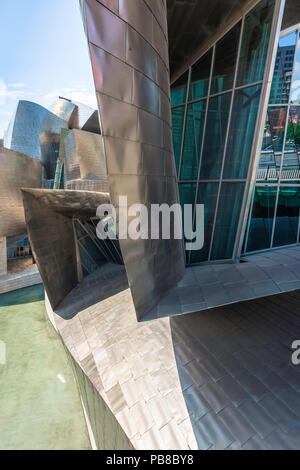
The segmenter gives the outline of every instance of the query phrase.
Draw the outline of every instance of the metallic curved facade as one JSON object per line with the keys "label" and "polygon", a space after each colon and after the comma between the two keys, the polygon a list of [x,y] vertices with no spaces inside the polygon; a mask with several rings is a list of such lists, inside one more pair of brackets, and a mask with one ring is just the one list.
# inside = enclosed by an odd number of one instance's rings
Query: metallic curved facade
{"label": "metallic curved facade", "polygon": [[41,185],[42,171],[42,167],[40,162],[25,155],[4,148],[0,148],[0,237],[8,237],[26,233],[26,227],[22,197],[21,192],[21,188],[39,188]]}
{"label": "metallic curved facade", "polygon": [[[160,0],[145,1],[141,0],[117,0],[112,2],[91,0],[81,2],[85,21],[98,101],[112,203],[118,208],[119,196],[128,196],[128,206],[137,203],[143,203],[147,205],[166,203],[170,205],[179,201],[172,146],[172,136],[170,108],[169,58],[168,54],[167,13],[165,2]],[[120,244],[138,318],[148,312],[182,277],[185,270],[181,240],[121,240]]]}
{"label": "metallic curved facade", "polygon": [[96,134],[79,130],[72,130],[64,141],[64,167],[65,189],[73,189],[88,190],[92,186],[94,191],[109,192],[106,165],[101,136]]}
{"label": "metallic curved facade", "polygon": [[29,237],[33,252],[52,307],[56,308],[78,283],[79,279],[78,266],[78,254],[76,250],[75,232],[72,218],[77,217],[85,220],[95,216],[98,205],[109,202],[109,194],[94,192],[28,189],[23,191],[23,199]]}
{"label": "metallic curved facade", "polygon": [[81,129],[86,131],[95,133],[100,134],[100,127],[99,120],[98,111],[88,106],[78,102],[74,102],[66,98],[60,97],[49,110],[60,118],[66,120],[70,129]]}
{"label": "metallic curved facade", "polygon": [[[49,153],[49,146],[53,140],[54,144],[59,141],[61,129],[68,127],[66,121],[59,118],[45,108],[35,103],[27,101],[19,101],[8,128],[4,136],[4,147],[24,154],[32,158],[40,159],[44,165],[50,169],[52,157]],[[42,148],[40,141],[40,136],[43,132],[42,143]]]}
{"label": "metallic curved facade", "polygon": [[57,116],[62,119],[66,121],[69,127],[74,113],[76,108],[76,106],[71,100],[61,97],[59,97],[57,101],[50,107],[50,111]]}

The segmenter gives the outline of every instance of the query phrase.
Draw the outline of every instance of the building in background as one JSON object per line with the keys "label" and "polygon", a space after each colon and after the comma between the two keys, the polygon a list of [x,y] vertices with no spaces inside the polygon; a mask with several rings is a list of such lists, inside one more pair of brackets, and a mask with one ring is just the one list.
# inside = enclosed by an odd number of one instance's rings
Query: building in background
{"label": "building in background", "polygon": [[[32,252],[27,233],[21,189],[87,189],[107,189],[106,167],[101,152],[100,132],[98,111],[79,103],[74,103],[64,98],[59,98],[50,111],[35,103],[24,101],[19,101],[6,132],[0,148],[0,178],[1,182],[0,209],[1,268],[0,292],[23,287],[41,281],[40,276],[35,276],[31,268],[28,276],[28,264],[32,258]],[[74,146],[68,145],[65,152],[65,139],[76,135]],[[76,181],[69,179],[69,168],[76,172]],[[25,278],[19,283],[15,283],[16,276],[21,277],[23,272]],[[88,179],[92,177],[99,180],[98,185]],[[36,225],[44,223],[41,218]],[[67,171],[63,172],[66,165]]]}

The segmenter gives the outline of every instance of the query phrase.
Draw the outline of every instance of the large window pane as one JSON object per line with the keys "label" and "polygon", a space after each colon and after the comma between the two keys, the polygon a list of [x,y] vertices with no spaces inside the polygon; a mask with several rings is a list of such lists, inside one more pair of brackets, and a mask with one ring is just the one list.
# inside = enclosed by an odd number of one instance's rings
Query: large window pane
{"label": "large window pane", "polygon": [[[182,209],[184,209],[184,205],[191,205],[194,207],[196,195],[196,186],[195,182],[190,184],[179,184],[180,204],[181,202]],[[189,252],[186,252],[186,262],[189,263]],[[183,217],[183,221],[184,223],[184,219]],[[187,241],[186,239],[185,242]]]}
{"label": "large window pane", "polygon": [[239,23],[217,43],[216,48],[214,70],[212,84],[212,94],[231,89],[233,86],[234,76],[236,63],[240,36],[241,23]]}
{"label": "large window pane", "polygon": [[[288,136],[289,139],[293,139],[295,144],[295,146],[298,152],[300,152],[300,106],[290,106],[290,121],[292,124],[291,128],[292,132]],[[299,66],[300,68],[300,63]]]}
{"label": "large window pane", "polygon": [[280,40],[276,60],[273,78],[271,91],[270,98],[270,103],[275,104],[288,103],[290,98],[291,82],[293,67],[295,52],[297,33],[295,32]]}
{"label": "large window pane", "polygon": [[269,182],[274,183],[279,180],[279,176],[281,164],[284,139],[287,115],[287,107],[279,106],[277,107],[273,106],[268,108],[267,118],[264,133],[262,148],[257,176],[257,182]]}
{"label": "large window pane", "polygon": [[200,183],[198,193],[197,200],[197,204],[204,204],[204,246],[202,250],[198,251],[191,251],[191,264],[194,264],[208,260],[210,246],[213,226],[216,206],[219,184],[217,183]]}
{"label": "large window pane", "polygon": [[224,179],[246,179],[247,177],[252,148],[261,93],[261,85],[249,87],[235,92],[228,143],[225,162],[224,175]]}
{"label": "large window pane", "polygon": [[290,110],[287,128],[286,140],[285,143],[285,152],[290,153],[300,151],[300,106],[290,106]]}
{"label": "large window pane", "polygon": [[276,154],[273,152],[265,151],[260,154],[259,166],[257,174],[257,180],[259,183],[263,182],[274,183],[278,182],[281,164],[281,160],[282,154]]}
{"label": "large window pane", "polygon": [[299,220],[300,196],[300,188],[295,188],[281,187],[279,194],[278,209],[277,209],[274,239],[274,246],[282,246],[297,243],[297,239]]}
{"label": "large window pane", "polygon": [[282,152],[284,139],[285,131],[287,116],[287,107],[271,107],[268,109],[267,120],[267,125],[269,128],[271,139],[271,144],[274,152]]}
{"label": "large window pane", "polygon": [[295,183],[299,184],[300,180],[300,155],[295,152],[285,152],[283,158],[282,170],[281,175],[281,182],[287,184],[295,184]]}
{"label": "large window pane", "polygon": [[172,85],[171,90],[171,106],[175,106],[177,105],[184,104],[186,100],[187,91],[188,79],[189,71],[185,73]]}
{"label": "large window pane", "polygon": [[193,101],[207,96],[209,83],[211,65],[212,55],[212,50],[211,50],[203,56],[192,68],[191,82],[190,86],[189,97],[189,101]]}
{"label": "large window pane", "polygon": [[198,174],[199,161],[202,138],[203,138],[203,130],[206,106],[206,100],[188,105],[186,123],[184,145],[182,163],[180,180],[197,180]]}
{"label": "large window pane", "polygon": [[283,156],[283,160],[281,177],[281,181],[288,184],[295,183],[299,183],[300,173],[299,168],[300,170],[300,156],[298,152],[299,144],[299,120],[300,107],[296,106],[291,106],[288,121],[285,144],[285,150]]}
{"label": "large window pane", "polygon": [[180,160],[180,156],[182,139],[183,126],[184,118],[184,112],[185,108],[186,107],[182,106],[181,107],[177,107],[172,109],[172,123],[173,131],[172,129],[173,137],[173,143],[175,159],[176,164],[177,174],[178,174]]}
{"label": "large window pane", "polygon": [[251,216],[248,240],[246,251],[249,252],[261,250],[270,248],[271,244],[271,240],[275,207],[277,191],[277,187],[267,186],[262,187],[257,187],[255,191],[253,209]]}
{"label": "large window pane", "polygon": [[238,86],[254,83],[258,81],[263,80],[268,49],[273,16],[275,0],[263,0],[245,17],[245,22],[241,50],[237,83]]}
{"label": "large window pane", "polygon": [[[296,55],[295,66],[292,84],[292,89],[291,102],[295,104],[300,104],[300,44],[298,43],[297,53]],[[300,41],[300,38],[297,40]]]}
{"label": "large window pane", "polygon": [[232,93],[227,93],[211,99],[210,100],[208,110],[207,122],[205,134],[205,141],[201,166],[200,179],[218,179],[220,175],[225,142],[228,123],[229,111]]}
{"label": "large window pane", "polygon": [[219,205],[214,236],[212,255],[212,260],[232,259],[236,235],[239,221],[245,186],[245,183],[223,183],[222,185]]}

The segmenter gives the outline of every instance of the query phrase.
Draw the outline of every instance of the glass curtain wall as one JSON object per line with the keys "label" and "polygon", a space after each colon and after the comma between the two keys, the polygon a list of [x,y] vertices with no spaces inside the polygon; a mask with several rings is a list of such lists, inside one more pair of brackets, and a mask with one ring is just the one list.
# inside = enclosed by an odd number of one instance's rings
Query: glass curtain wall
{"label": "glass curtain wall", "polygon": [[298,24],[295,30],[281,37],[278,49],[268,109],[263,142],[252,205],[244,246],[244,252],[247,253],[300,243],[300,220],[299,216],[300,208],[300,35],[300,28]]}
{"label": "glass curtain wall", "polygon": [[251,10],[182,76],[172,85],[171,94],[174,150],[181,203],[204,204],[205,233],[203,249],[186,253],[187,264],[192,265],[207,261],[232,259],[246,186],[261,95],[275,4],[275,0],[262,0]]}

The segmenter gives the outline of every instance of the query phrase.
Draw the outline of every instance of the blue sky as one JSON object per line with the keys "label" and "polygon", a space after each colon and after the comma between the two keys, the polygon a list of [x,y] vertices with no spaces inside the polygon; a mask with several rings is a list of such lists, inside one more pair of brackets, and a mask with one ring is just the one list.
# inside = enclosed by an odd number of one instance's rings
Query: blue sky
{"label": "blue sky", "polygon": [[96,101],[91,68],[86,39],[81,18],[78,0],[14,0],[1,2],[0,21],[0,139],[7,126],[11,115],[19,99],[34,101],[46,107],[52,104],[59,95],[85,103],[96,108]]}

